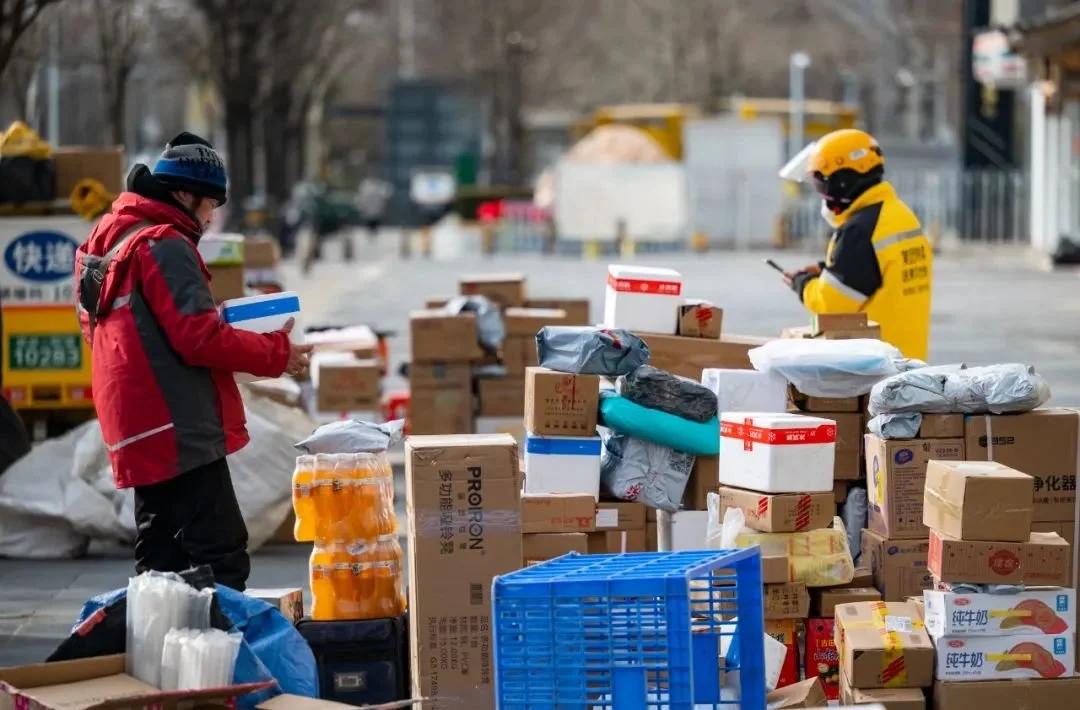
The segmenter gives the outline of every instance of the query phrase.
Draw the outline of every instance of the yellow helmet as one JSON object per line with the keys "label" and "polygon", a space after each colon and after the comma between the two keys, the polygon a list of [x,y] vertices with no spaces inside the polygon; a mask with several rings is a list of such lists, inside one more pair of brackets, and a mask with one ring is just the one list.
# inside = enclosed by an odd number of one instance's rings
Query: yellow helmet
{"label": "yellow helmet", "polygon": [[856,129],[841,129],[828,134],[817,141],[807,164],[807,171],[819,193],[825,198],[829,208],[836,212],[841,211],[868,188],[882,180],[885,162],[880,146],[870,134]]}

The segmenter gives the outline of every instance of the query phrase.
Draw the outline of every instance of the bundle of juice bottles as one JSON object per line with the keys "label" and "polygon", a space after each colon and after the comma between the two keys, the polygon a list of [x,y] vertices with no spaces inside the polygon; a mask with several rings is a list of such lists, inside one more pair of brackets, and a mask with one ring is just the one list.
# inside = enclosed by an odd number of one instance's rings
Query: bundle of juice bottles
{"label": "bundle of juice bottles", "polygon": [[296,519],[294,535],[298,541],[314,543],[310,564],[310,586],[312,594],[312,618],[316,620],[368,619],[398,616],[405,610],[403,555],[397,536],[392,469],[383,453],[304,455],[297,457],[293,480],[293,502]]}

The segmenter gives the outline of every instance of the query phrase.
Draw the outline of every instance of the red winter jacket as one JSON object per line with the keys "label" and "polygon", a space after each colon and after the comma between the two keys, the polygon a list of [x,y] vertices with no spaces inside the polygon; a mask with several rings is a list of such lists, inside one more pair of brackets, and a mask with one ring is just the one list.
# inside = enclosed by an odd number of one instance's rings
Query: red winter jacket
{"label": "red winter jacket", "polygon": [[232,328],[221,320],[209,290],[209,274],[194,245],[202,233],[193,217],[180,208],[130,192],[122,193],[77,252],[75,274],[81,274],[84,255],[102,256],[128,232],[133,235],[112,259],[101,288],[96,325],[91,329],[87,312],[78,306],[83,332],[93,351],[93,398],[118,488],[151,485],[219,459],[242,448],[248,442],[243,405],[233,375],[234,371],[275,378],[284,372],[289,354],[288,336],[283,333],[257,334]]}

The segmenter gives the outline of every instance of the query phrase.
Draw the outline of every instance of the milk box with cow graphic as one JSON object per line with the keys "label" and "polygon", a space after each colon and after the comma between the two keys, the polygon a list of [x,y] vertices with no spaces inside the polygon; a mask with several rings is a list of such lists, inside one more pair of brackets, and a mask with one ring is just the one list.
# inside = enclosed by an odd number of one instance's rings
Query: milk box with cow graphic
{"label": "milk box with cow graphic", "polygon": [[1012,594],[962,593],[950,591],[928,590],[923,593],[926,627],[932,637],[955,636],[1018,635],[1042,634],[1047,635],[1066,635],[1075,630],[1076,617],[1075,590],[1069,588],[1049,587],[1030,587]]}
{"label": "milk box with cow graphic", "polygon": [[661,334],[676,335],[680,308],[682,302],[682,275],[673,269],[622,265],[609,265],[605,295],[604,323],[607,327]]}
{"label": "milk box with cow graphic", "polygon": [[1075,667],[1075,642],[1073,633],[1046,635],[1035,629],[1033,634],[998,636],[944,636],[936,639],[937,655],[935,679],[942,680],[1050,679],[1071,676]]}
{"label": "milk box with cow graphic", "polygon": [[831,420],[791,413],[747,412],[723,412],[720,420],[719,484],[769,493],[811,493],[832,491],[836,433],[836,423]]}

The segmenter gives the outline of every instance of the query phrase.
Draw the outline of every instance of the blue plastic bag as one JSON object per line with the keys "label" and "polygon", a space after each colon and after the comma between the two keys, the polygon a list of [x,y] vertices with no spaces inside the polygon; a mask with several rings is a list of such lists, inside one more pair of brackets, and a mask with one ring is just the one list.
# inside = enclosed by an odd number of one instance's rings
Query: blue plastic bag
{"label": "blue plastic bag", "polygon": [[600,404],[600,423],[616,432],[668,447],[676,451],[688,454],[709,456],[719,454],[719,423],[716,415],[706,422],[695,422],[657,410],[646,408],[607,390],[601,393]]}

